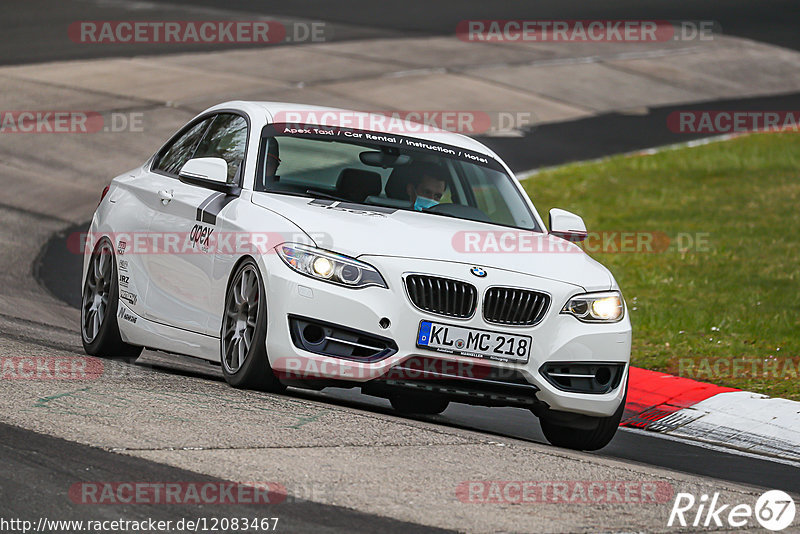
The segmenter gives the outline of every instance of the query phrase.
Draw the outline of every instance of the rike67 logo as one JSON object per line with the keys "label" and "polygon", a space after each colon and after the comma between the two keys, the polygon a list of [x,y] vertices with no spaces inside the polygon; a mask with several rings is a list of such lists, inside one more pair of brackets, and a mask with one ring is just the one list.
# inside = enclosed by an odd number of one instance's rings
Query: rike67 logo
{"label": "rike67 logo", "polygon": [[738,528],[753,526],[751,522],[754,518],[762,528],[772,531],[781,531],[793,524],[796,511],[795,503],[791,496],[781,490],[770,490],[758,497],[754,506],[744,503],[735,504],[721,503],[720,494],[716,492],[710,497],[704,493],[698,500],[691,493],[677,493],[667,524],[667,526],[715,527]]}

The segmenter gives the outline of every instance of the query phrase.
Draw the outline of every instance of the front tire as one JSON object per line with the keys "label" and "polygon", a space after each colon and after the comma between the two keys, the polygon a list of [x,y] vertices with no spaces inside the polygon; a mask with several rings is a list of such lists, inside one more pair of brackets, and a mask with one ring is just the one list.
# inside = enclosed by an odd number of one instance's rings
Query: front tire
{"label": "front tire", "polygon": [[592,451],[601,449],[610,443],[617,431],[625,409],[627,394],[627,380],[626,382],[626,392],[619,406],[613,415],[606,417],[585,417],[580,428],[559,424],[549,420],[546,415],[540,418],[541,428],[548,442],[555,446],[577,450]]}
{"label": "front tire", "polygon": [[267,327],[265,290],[258,267],[254,261],[248,258],[236,270],[227,289],[220,341],[221,347],[221,363],[224,377],[228,384],[236,388],[251,389],[274,392],[282,392],[287,388],[278,381],[269,364],[266,349],[266,335]]}
{"label": "front tire", "polygon": [[83,347],[87,354],[100,357],[135,361],[142,352],[143,347],[128,344],[121,339],[117,319],[119,295],[117,271],[113,248],[109,240],[103,239],[98,244],[90,259],[82,294],[81,315],[81,333]]}

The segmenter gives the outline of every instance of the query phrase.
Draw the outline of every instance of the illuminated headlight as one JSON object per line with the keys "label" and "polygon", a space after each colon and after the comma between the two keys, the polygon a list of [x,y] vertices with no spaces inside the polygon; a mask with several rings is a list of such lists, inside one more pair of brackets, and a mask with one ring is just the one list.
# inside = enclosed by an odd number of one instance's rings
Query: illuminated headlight
{"label": "illuminated headlight", "polygon": [[580,320],[586,322],[605,322],[609,323],[616,322],[622,319],[624,311],[624,306],[620,292],[615,291],[610,292],[594,293],[579,295],[571,298],[563,308],[561,313],[571,314]]}
{"label": "illuminated headlight", "polygon": [[276,252],[287,265],[296,271],[309,277],[353,288],[360,288],[372,286],[387,288],[386,284],[379,272],[371,265],[352,258],[301,244],[285,243],[276,247]]}

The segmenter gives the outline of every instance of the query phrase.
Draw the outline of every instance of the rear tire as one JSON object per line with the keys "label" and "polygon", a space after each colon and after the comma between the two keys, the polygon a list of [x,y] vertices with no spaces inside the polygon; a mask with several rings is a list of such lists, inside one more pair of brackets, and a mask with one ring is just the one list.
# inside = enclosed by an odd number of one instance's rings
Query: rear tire
{"label": "rear tire", "polygon": [[100,357],[125,360],[131,362],[136,361],[144,347],[131,345],[123,341],[120,334],[117,318],[119,295],[117,271],[113,247],[109,239],[103,238],[97,245],[91,257],[82,293],[81,316],[81,333],[83,347],[87,354]]}
{"label": "rear tire", "polygon": [[[546,415],[540,418],[541,428],[548,442],[555,446],[577,450],[592,451],[601,449],[610,443],[617,431],[624,412],[627,395],[627,379],[626,382],[626,391],[621,403],[613,415],[608,417],[584,417],[582,428],[576,428],[552,422],[547,419]],[[593,429],[591,420],[596,421]],[[585,426],[588,421],[588,430]]]}
{"label": "rear tire", "polygon": [[257,265],[253,260],[248,258],[240,264],[232,277],[227,290],[220,338],[221,364],[224,377],[228,384],[236,388],[260,390],[279,393],[287,388],[279,381],[271,369],[266,351],[267,311],[264,285]]}
{"label": "rear tire", "polygon": [[437,415],[445,411],[449,405],[450,401],[444,398],[432,396],[426,396],[410,394],[393,396],[389,399],[393,408],[397,411],[404,414]]}

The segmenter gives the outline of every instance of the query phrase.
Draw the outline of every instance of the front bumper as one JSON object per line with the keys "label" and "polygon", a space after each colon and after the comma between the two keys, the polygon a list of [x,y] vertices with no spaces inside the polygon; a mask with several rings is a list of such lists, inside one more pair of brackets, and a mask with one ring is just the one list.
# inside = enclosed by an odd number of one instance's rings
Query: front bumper
{"label": "front bumper", "polygon": [[[410,358],[433,358],[466,365],[479,364],[517,372],[538,389],[537,398],[551,409],[594,416],[611,416],[622,401],[626,387],[626,372],[617,387],[608,393],[592,394],[563,391],[542,376],[539,370],[546,362],[612,362],[627,365],[630,357],[631,328],[627,313],[620,322],[611,324],[585,324],[571,316],[558,313],[570,297],[583,292],[580,286],[493,268],[485,278],[472,277],[469,264],[388,257],[365,257],[359,258],[377,267],[389,285],[388,289],[373,287],[358,289],[341,287],[300,275],[287,266],[275,255],[262,256],[268,300],[268,322],[267,349],[271,366],[276,372],[292,373],[352,383],[365,383],[384,376],[394,367]],[[407,296],[402,277],[408,272],[425,273],[468,281],[477,287],[479,296],[490,286],[526,287],[549,293],[553,299],[544,320],[532,327],[499,326],[484,322],[479,301],[478,310],[470,319],[457,319],[430,314],[414,307]],[[415,346],[420,320],[430,320],[486,330],[533,336],[532,349],[528,363],[509,363],[464,357],[422,349]],[[315,319],[391,340],[396,344],[396,350],[387,357],[373,361],[329,357],[298,348],[293,341],[289,321],[289,315]]]}

